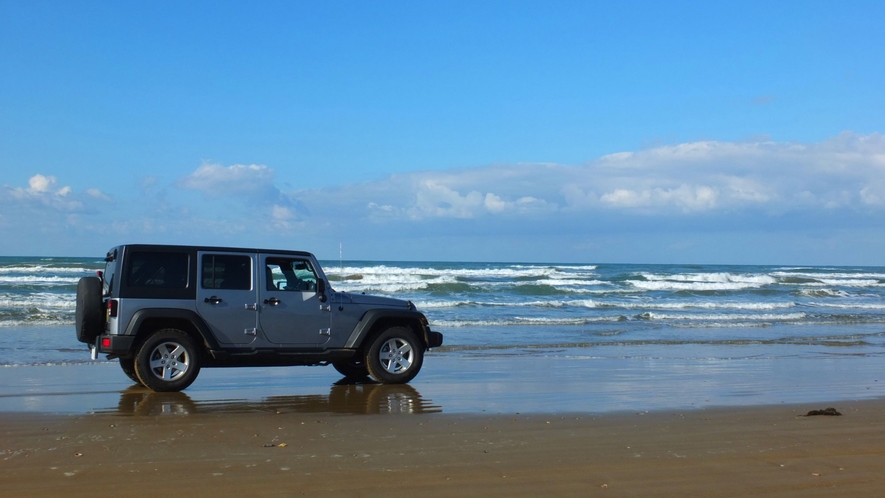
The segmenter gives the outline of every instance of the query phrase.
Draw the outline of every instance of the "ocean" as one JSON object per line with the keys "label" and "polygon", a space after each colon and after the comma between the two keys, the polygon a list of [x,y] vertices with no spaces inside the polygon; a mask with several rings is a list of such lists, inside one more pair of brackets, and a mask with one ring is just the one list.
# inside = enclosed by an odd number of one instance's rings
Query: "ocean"
{"label": "ocean", "polygon": [[[577,358],[672,358],[725,361],[733,358],[815,356],[876,356],[885,354],[885,267],[868,267],[496,263],[326,261],[322,264],[335,290],[377,294],[412,300],[428,317],[433,328],[445,334],[445,345],[433,353],[452,355],[538,355]],[[101,258],[0,257],[0,364],[4,366],[90,363],[87,347],[76,341],[73,327],[77,280],[104,267]]]}

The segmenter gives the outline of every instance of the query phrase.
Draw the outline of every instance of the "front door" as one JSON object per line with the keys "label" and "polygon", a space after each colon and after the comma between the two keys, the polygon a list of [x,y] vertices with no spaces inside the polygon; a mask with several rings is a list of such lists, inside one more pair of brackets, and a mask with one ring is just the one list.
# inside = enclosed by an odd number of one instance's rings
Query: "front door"
{"label": "front door", "polygon": [[266,337],[270,342],[282,345],[305,346],[316,346],[324,343],[330,339],[331,314],[328,302],[322,302],[318,293],[318,275],[309,259],[290,256],[280,256],[263,253],[260,257],[261,278],[258,301],[261,310],[259,320],[260,326]]}
{"label": "front door", "polygon": [[256,267],[254,254],[201,252],[198,254],[199,264],[198,272],[199,278],[196,307],[198,312],[208,324],[218,341],[223,344],[234,345],[248,345],[256,339],[257,313],[257,290],[253,284]]}

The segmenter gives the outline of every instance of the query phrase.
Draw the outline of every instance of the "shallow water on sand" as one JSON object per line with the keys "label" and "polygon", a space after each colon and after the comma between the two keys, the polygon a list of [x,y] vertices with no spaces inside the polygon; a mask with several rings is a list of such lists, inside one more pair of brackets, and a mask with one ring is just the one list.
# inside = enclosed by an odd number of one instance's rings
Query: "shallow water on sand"
{"label": "shallow water on sand", "polygon": [[343,379],[332,369],[303,367],[206,369],[184,393],[153,393],[132,385],[112,361],[89,365],[0,367],[0,411],[76,413],[101,412],[129,415],[148,415],[262,411],[274,413],[402,414],[407,413],[596,413],[804,403],[815,409],[818,403],[885,397],[885,371],[881,355],[853,356],[849,350],[835,355],[826,347],[810,346],[802,352],[776,356],[753,354],[725,359],[717,358],[706,346],[681,346],[673,356],[590,357],[581,349],[498,354],[465,354],[430,353],[420,376],[407,386],[381,386],[366,380],[356,382]]}

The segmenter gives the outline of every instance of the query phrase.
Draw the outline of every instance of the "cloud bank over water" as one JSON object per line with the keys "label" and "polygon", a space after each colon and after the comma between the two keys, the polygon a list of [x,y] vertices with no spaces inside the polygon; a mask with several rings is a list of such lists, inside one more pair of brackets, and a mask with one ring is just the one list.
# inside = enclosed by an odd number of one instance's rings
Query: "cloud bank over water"
{"label": "cloud bank over water", "polygon": [[[415,259],[534,259],[596,261],[598,257],[644,258],[648,261],[685,254],[710,254],[729,248],[735,253],[720,255],[727,262],[749,255],[820,258],[828,251],[839,261],[845,259],[839,251],[862,244],[872,247],[849,255],[875,265],[885,242],[880,234],[885,212],[885,137],[879,134],[861,135],[847,132],[817,143],[699,141],[610,154],[579,165],[544,163],[498,164],[469,168],[401,173],[363,183],[350,183],[343,177],[335,188],[299,190],[297,177],[306,174],[334,174],[326,171],[277,171],[270,165],[228,165],[205,163],[173,180],[145,176],[139,196],[131,197],[116,184],[104,183],[77,193],[46,172],[34,172],[27,187],[4,185],[0,190],[0,224],[9,230],[36,231],[9,212],[41,220],[40,230],[97,236],[106,245],[135,240],[142,241],[276,246],[329,247],[341,241],[366,252],[352,257]],[[820,245],[803,253],[802,245]]]}
{"label": "cloud bank over water", "polygon": [[328,203],[327,208],[342,212],[363,209],[372,222],[429,220],[441,218],[468,219],[487,217],[539,217],[588,213],[667,217],[688,217],[699,214],[731,213],[748,210],[772,215],[819,210],[849,209],[861,213],[885,208],[885,137],[877,134],[863,136],[846,133],[820,143],[804,144],[769,142],[734,143],[710,141],[664,146],[636,152],[613,153],[579,166],[540,163],[489,166],[460,170],[419,172],[395,175],[373,182],[345,185],[336,189],[289,192],[309,206]]}

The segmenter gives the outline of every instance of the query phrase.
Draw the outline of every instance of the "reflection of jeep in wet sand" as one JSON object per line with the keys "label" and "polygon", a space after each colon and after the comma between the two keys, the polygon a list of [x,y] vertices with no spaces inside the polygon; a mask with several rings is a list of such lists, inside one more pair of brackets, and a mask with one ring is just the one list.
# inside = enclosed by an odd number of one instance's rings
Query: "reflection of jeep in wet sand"
{"label": "reflection of jeep in wet sand", "polygon": [[396,299],[333,291],[314,256],[307,252],[187,246],[123,245],[108,251],[105,271],[79,280],[77,296],[76,331],[78,340],[89,345],[94,360],[101,352],[109,359],[118,358],[123,371],[133,380],[155,391],[179,391],[191,385],[202,367],[319,365],[332,365],[347,377],[370,375],[384,384],[408,383],[421,370],[425,350],[442,345],[442,334],[430,330],[426,317],[409,302]]}
{"label": "reflection of jeep in wet sand", "polygon": [[425,399],[411,386],[404,384],[380,384],[369,382],[354,382],[346,379],[332,385],[328,395],[313,394],[305,395],[271,396],[258,401],[238,400],[196,402],[184,393],[176,392],[159,393],[150,391],[140,386],[132,386],[122,392],[118,406],[118,413],[136,415],[190,415],[203,412],[220,413],[268,412],[275,413],[397,414],[411,414],[440,413],[442,408]]}

